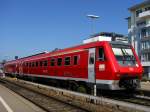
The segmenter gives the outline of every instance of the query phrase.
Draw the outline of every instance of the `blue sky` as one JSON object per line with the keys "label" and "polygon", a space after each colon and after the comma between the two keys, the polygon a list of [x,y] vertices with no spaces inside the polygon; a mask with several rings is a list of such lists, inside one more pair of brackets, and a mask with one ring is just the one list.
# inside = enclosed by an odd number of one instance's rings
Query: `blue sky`
{"label": "blue sky", "polygon": [[50,51],[56,48],[64,48],[72,46],[81,43],[83,39],[87,38],[91,33],[91,21],[85,15],[92,14],[100,16],[100,18],[95,21],[94,28],[95,32],[105,32],[103,31],[111,32],[115,32],[127,35],[127,22],[125,18],[131,15],[128,10],[129,7],[134,5],[143,1],[144,0],[0,0],[0,60],[7,59],[13,59],[16,55],[20,57],[27,56],[36,53],[44,51]]}

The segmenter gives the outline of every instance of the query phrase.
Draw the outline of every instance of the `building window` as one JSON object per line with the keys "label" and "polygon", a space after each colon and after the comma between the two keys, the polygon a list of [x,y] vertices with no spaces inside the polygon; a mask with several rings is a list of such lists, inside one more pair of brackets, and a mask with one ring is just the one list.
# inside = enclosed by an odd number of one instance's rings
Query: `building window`
{"label": "building window", "polygon": [[148,53],[148,61],[150,61],[150,53]]}
{"label": "building window", "polygon": [[78,56],[74,56],[74,60],[73,64],[76,65],[78,64]]}
{"label": "building window", "polygon": [[47,66],[47,61],[45,61],[47,60],[43,61],[43,65],[46,66]]}
{"label": "building window", "polygon": [[146,7],[145,10],[146,11],[150,10],[150,7]]}
{"label": "building window", "polygon": [[146,21],[141,21],[143,22],[137,22],[137,26],[141,26],[146,25]]}
{"label": "building window", "polygon": [[142,29],[141,32],[142,39],[144,37],[146,37],[146,29]]}
{"label": "building window", "polygon": [[65,65],[70,65],[70,57],[65,57]]}
{"label": "building window", "polygon": [[150,35],[150,28],[147,28],[147,33],[149,37]]}
{"label": "building window", "polygon": [[60,66],[62,65],[62,58],[58,58],[57,61],[57,65]]}
{"label": "building window", "polygon": [[55,66],[55,59],[51,59],[50,61],[50,65],[53,66]]}
{"label": "building window", "polygon": [[136,11],[136,17],[138,17],[141,12],[142,14],[142,9],[140,9]]}

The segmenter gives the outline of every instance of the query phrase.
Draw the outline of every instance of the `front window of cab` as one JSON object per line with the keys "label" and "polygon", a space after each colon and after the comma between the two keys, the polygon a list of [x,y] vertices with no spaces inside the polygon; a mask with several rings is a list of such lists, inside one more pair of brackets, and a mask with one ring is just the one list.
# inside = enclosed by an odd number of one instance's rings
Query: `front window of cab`
{"label": "front window of cab", "polygon": [[129,45],[125,45],[117,44],[119,45],[115,44],[112,44],[112,49],[116,58],[116,59],[121,66],[135,66],[137,63],[135,57],[131,48]]}

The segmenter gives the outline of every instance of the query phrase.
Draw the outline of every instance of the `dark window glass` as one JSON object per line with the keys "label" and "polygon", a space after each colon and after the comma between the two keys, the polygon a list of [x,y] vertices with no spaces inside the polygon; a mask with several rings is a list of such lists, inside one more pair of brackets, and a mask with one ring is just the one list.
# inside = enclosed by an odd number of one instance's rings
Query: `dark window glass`
{"label": "dark window glass", "polygon": [[38,62],[36,60],[36,67],[38,67]]}
{"label": "dark window glass", "polygon": [[50,65],[53,66],[55,66],[55,59],[51,59],[50,61]]}
{"label": "dark window glass", "polygon": [[26,64],[27,68],[28,66],[28,61]]}
{"label": "dark window glass", "polygon": [[141,31],[141,35],[142,37],[146,37],[146,31],[147,33],[146,29],[142,29]]}
{"label": "dark window glass", "polygon": [[70,57],[66,57],[65,60],[65,65],[70,65]]}
{"label": "dark window glass", "polygon": [[62,64],[62,58],[58,58],[57,63],[58,66],[61,66]]}
{"label": "dark window glass", "polygon": [[31,63],[29,63],[29,67],[31,67]]}
{"label": "dark window glass", "polygon": [[47,61],[45,60],[44,62],[43,60],[44,66],[47,66]]}
{"label": "dark window glass", "polygon": [[43,64],[42,60],[41,62],[40,60],[40,66],[44,65]]}
{"label": "dark window glass", "polygon": [[78,56],[74,56],[74,65],[77,65],[78,63]]}
{"label": "dark window glass", "polygon": [[94,58],[95,60],[94,56],[95,57],[94,54],[95,53],[90,53],[89,64],[94,64]]}
{"label": "dark window glass", "polygon": [[140,9],[136,11],[136,17],[138,17],[141,12],[142,14],[142,9]]}
{"label": "dark window glass", "polygon": [[146,7],[145,10],[146,11],[150,10],[150,7]]}
{"label": "dark window glass", "polygon": [[99,48],[99,56],[98,58],[100,61],[104,61],[105,60],[104,53],[104,49],[103,48]]}
{"label": "dark window glass", "polygon": [[34,62],[32,62],[32,67],[34,67]]}

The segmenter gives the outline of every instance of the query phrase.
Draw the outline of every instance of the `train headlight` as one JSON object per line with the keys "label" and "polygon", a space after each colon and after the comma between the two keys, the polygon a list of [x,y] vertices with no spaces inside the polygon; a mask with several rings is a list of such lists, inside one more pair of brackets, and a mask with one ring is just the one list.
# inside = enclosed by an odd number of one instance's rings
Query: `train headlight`
{"label": "train headlight", "polygon": [[137,65],[136,63],[136,67],[139,67],[138,63]]}

